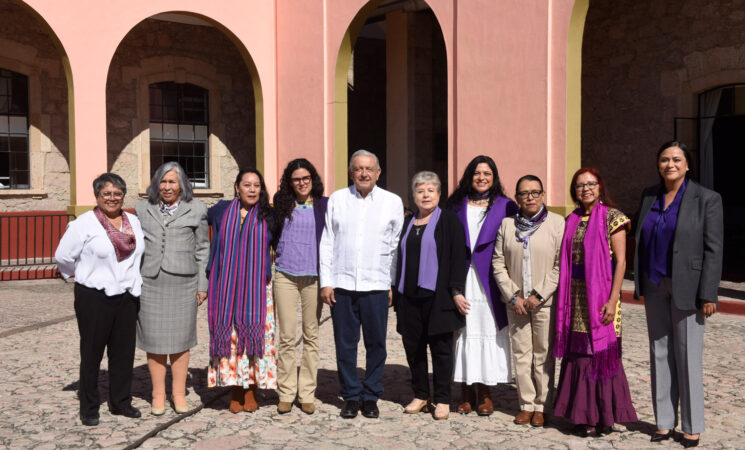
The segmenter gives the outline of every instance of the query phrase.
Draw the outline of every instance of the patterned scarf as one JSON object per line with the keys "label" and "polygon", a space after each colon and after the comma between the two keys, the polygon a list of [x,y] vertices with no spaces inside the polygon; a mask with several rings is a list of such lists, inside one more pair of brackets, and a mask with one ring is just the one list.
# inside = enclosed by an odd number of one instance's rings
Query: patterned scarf
{"label": "patterned scarf", "polygon": [[[620,367],[621,349],[616,337],[614,322],[602,325],[600,311],[609,298],[612,282],[612,266],[607,237],[607,214],[608,208],[599,202],[592,210],[583,243],[587,303],[590,328],[590,339],[592,346],[592,366],[591,379],[608,379],[615,375]],[[569,354],[568,345],[572,321],[571,281],[572,277],[572,240],[584,212],[580,207],[572,212],[567,219],[561,252],[560,276],[556,309],[556,334],[554,344],[554,357],[561,358]]]}
{"label": "patterned scarf", "polygon": [[265,276],[270,263],[267,256],[269,236],[267,222],[259,217],[259,207],[255,206],[249,210],[245,220],[241,224],[241,204],[238,198],[234,198],[223,215],[221,229],[217,231],[216,254],[214,264],[209,274],[208,301],[208,320],[211,338],[210,351],[211,357],[229,357],[232,327],[235,327],[238,336],[236,354],[262,355],[264,351],[264,339],[266,315],[266,283]]}
{"label": "patterned scarf", "polygon": [[135,249],[136,245],[136,239],[131,225],[125,213],[121,211],[122,223],[122,231],[115,228],[98,207],[92,211],[105,230],[109,239],[114,247],[118,263],[129,257]]}
{"label": "patterned scarf", "polygon": [[159,205],[160,212],[164,215],[173,216],[175,213],[180,204],[180,200],[171,205],[168,205],[161,201]]}
{"label": "patterned scarf", "polygon": [[534,216],[529,218],[525,216],[520,212],[515,216],[516,236],[517,241],[523,244],[524,249],[528,248],[530,236],[535,233],[545,220],[547,217],[547,210],[543,204],[540,210]]}

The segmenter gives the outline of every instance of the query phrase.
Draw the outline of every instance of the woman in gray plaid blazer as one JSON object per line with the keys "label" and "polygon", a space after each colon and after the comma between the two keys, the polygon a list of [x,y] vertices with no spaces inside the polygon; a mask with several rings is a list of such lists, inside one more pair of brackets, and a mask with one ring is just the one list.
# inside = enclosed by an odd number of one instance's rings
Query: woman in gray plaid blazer
{"label": "woman in gray plaid blazer", "polygon": [[197,344],[196,331],[197,307],[206,299],[207,281],[205,270],[209,254],[207,210],[203,203],[192,198],[192,187],[182,167],[176,162],[167,162],[157,170],[147,190],[148,198],[137,203],[135,208],[145,236],[145,253],[143,257],[141,271],[143,283],[137,329],[137,346],[147,352],[148,366],[153,384],[151,411],[153,415],[164,415],[166,395],[165,382],[167,360],[170,356],[172,376],[172,405],[177,413],[187,412],[189,408],[185,396],[185,388],[189,359],[189,349]]}

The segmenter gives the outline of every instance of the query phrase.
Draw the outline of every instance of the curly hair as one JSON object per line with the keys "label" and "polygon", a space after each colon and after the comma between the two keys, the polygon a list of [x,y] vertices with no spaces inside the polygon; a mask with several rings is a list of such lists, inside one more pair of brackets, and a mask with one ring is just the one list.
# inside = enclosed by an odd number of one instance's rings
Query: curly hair
{"label": "curly hair", "polygon": [[[256,174],[260,181],[260,189],[259,200],[257,204],[259,211],[259,217],[266,220],[271,218],[271,207],[269,203],[269,197],[263,176],[258,170],[252,167],[246,167],[240,169],[236,177],[234,186],[237,188],[244,175],[251,173]],[[238,196],[237,189],[234,196]]]}
{"label": "curly hair", "polygon": [[494,177],[493,184],[488,192],[489,203],[485,212],[486,214],[491,208],[496,197],[504,196],[504,190],[501,184],[496,164],[491,157],[484,155],[480,155],[471,160],[466,168],[458,186],[447,200],[446,207],[449,209],[459,208],[463,200],[471,193],[472,189],[473,179],[477,166],[482,163],[487,164],[492,172]]}
{"label": "curly hair", "polygon": [[575,188],[579,176],[585,173],[589,173],[597,179],[599,191],[599,201],[606,206],[610,208],[616,208],[617,206],[612,200],[607,190],[606,183],[598,170],[592,167],[583,167],[576,172],[573,176],[570,185],[570,194],[572,199],[577,207],[581,207],[582,205]]}
{"label": "curly hair", "polygon": [[299,169],[305,169],[310,173],[312,185],[310,195],[313,198],[318,198],[322,196],[324,191],[324,185],[313,164],[304,158],[298,158],[289,162],[283,172],[278,190],[273,197],[275,225],[282,226],[286,218],[292,221],[292,212],[294,208],[296,197],[292,184],[291,179],[293,172]]}

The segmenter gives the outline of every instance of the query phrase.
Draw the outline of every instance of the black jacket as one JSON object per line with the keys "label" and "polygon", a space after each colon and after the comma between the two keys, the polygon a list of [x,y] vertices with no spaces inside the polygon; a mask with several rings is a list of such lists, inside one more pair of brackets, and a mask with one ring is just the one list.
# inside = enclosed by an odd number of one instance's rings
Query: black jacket
{"label": "black jacket", "polygon": [[[427,327],[429,335],[433,335],[452,332],[465,326],[465,318],[457,309],[450,292],[452,287],[464,291],[467,272],[465,234],[457,215],[451,211],[443,209],[434,232],[435,241],[437,248],[438,270],[434,302]],[[401,242],[406,229],[415,216],[409,216],[405,220],[399,245],[397,261],[397,272],[393,289],[394,299],[394,308],[401,296],[397,289],[402,269],[402,246],[406,244]],[[407,325],[397,313],[397,331],[401,334]]]}

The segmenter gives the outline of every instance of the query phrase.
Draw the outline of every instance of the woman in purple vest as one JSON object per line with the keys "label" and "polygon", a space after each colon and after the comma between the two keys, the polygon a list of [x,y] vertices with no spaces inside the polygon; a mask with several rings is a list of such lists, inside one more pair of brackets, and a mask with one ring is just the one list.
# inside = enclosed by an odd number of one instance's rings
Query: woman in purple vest
{"label": "woman in purple vest", "polygon": [[[447,207],[455,212],[463,225],[468,249],[466,264],[468,268],[463,296],[454,296],[460,312],[466,316],[466,326],[455,333],[454,359],[454,381],[461,383],[461,401],[456,412],[466,414],[472,411],[475,402],[477,414],[487,416],[493,413],[493,404],[490,397],[489,386],[511,381],[508,324],[505,305],[501,300],[500,292],[493,277],[492,257],[499,228],[504,218],[516,214],[518,209],[515,203],[504,196],[496,165],[492,158],[481,155],[473,159],[466,168],[457,188],[447,201]],[[476,385],[477,395],[474,401],[471,385]]]}
{"label": "woman in purple vest", "polygon": [[[303,157],[289,162],[282,175],[278,192],[274,196],[274,215],[277,232],[276,256],[274,279],[274,293],[279,329],[278,368],[278,388],[279,394],[278,413],[283,414],[290,412],[296,396],[303,412],[313,415],[319,356],[318,331],[322,305],[319,295],[318,282],[318,248],[325,222],[325,215],[328,198],[323,196],[323,183],[314,166]],[[301,305],[302,315],[303,355],[298,376],[295,351],[298,299]]]}
{"label": "woman in purple vest", "polygon": [[556,320],[556,333],[554,343],[554,357],[562,359],[561,370],[554,411],[555,415],[565,417],[575,424],[574,433],[585,438],[593,428],[597,436],[611,433],[613,423],[637,421],[621,359],[621,327],[620,292],[625,270],[626,234],[630,221],[622,212],[614,208],[599,172],[593,168],[582,168],[574,174],[571,184],[571,195],[577,207],[568,217],[562,244],[558,295],[555,300]]}

